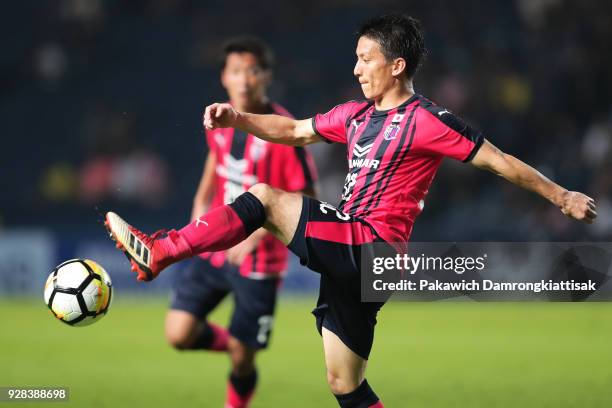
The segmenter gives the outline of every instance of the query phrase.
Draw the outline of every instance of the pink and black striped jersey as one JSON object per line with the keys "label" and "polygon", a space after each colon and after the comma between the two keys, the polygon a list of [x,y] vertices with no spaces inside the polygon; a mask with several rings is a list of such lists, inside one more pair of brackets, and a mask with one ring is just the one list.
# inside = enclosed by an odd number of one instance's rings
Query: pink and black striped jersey
{"label": "pink and black striped jersey", "polygon": [[484,141],[482,133],[473,129],[451,112],[436,105],[417,93],[398,107],[384,111],[377,111],[372,101],[351,101],[338,105],[325,114],[318,114],[312,119],[314,131],[327,141],[347,144],[348,171],[338,209],[370,224],[379,236],[387,242],[404,242],[408,241],[416,217],[421,213],[429,187],[444,157],[449,157],[466,162],[472,159]]}
{"label": "pink and black striped jersey", "polygon": [[[307,149],[300,147],[294,147],[266,142],[242,131],[231,128],[224,128],[205,132],[209,149],[215,153],[217,158],[214,183],[214,193],[211,203],[211,208],[232,202],[253,185],[260,182],[288,191],[297,191],[312,188],[316,178],[314,162]],[[254,278],[264,278],[281,274],[286,269],[288,256],[287,248],[271,234],[267,234],[253,253],[247,256],[240,268],[241,275]],[[224,262],[223,252],[212,254],[206,254],[202,257],[210,257],[213,264],[219,266]],[[291,117],[285,109],[277,104],[271,104],[268,112]]]}

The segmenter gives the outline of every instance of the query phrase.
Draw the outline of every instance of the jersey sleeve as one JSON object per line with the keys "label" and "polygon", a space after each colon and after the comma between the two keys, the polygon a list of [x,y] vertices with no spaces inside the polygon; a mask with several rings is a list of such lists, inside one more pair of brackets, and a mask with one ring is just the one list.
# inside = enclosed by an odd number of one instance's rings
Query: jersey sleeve
{"label": "jersey sleeve", "polygon": [[326,113],[315,115],[312,119],[312,126],[315,133],[322,137],[326,142],[330,143],[334,142],[346,144],[347,142],[347,126],[348,122],[353,115],[357,111],[367,103],[351,101],[336,106]]}
{"label": "jersey sleeve", "polygon": [[283,167],[284,177],[284,189],[291,192],[294,191],[299,191],[313,188],[317,177],[314,161],[308,149],[304,147],[289,147]]}
{"label": "jersey sleeve", "polygon": [[484,136],[481,131],[475,129],[464,122],[461,118],[449,111],[438,106],[433,106],[428,109],[422,111],[423,118],[417,122],[417,128],[424,136],[417,142],[418,148],[428,153],[452,158],[464,162],[468,162],[474,157],[484,141]]}

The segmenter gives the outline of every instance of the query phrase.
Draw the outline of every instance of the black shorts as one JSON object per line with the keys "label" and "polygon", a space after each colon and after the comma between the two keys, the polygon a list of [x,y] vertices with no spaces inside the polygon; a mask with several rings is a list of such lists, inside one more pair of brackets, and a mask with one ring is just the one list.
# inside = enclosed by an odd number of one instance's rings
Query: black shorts
{"label": "black shorts", "polygon": [[321,274],[319,296],[316,308],[312,311],[316,318],[317,329],[321,332],[324,327],[337,335],[347,347],[363,358],[368,359],[372,346],[377,313],[385,302],[361,302],[361,277],[360,273],[361,251],[372,249],[365,244],[382,241],[371,227],[361,220],[343,213],[326,203],[304,196],[302,209],[297,230],[288,248],[300,258],[300,263]]}
{"label": "black shorts", "polygon": [[241,276],[237,268],[225,263],[223,267],[217,268],[213,266],[206,260],[195,256],[191,265],[178,273],[175,279],[170,308],[189,312],[199,319],[205,319],[210,312],[232,291],[235,304],[228,331],[231,335],[253,349],[262,349],[268,346],[271,334],[280,278],[252,279]]}

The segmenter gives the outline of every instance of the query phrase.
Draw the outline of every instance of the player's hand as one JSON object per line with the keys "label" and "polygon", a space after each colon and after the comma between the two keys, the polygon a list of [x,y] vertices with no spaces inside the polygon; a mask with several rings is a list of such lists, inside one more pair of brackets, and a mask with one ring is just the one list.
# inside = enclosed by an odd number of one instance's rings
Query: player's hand
{"label": "player's hand", "polygon": [[203,124],[206,129],[210,130],[218,128],[223,128],[232,127],[236,120],[238,114],[229,103],[215,103],[206,107],[203,116]]}
{"label": "player's hand", "polygon": [[597,215],[595,201],[586,195],[579,192],[568,191],[562,196],[561,210],[565,215],[571,218],[591,224]]}

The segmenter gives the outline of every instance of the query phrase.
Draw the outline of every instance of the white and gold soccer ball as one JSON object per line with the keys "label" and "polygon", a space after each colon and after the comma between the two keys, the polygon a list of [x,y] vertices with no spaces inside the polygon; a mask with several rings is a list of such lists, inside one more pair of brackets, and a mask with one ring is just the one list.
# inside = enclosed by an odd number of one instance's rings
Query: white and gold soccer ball
{"label": "white and gold soccer ball", "polygon": [[57,266],[50,274],[45,284],[44,291],[44,301],[56,318],[69,325],[76,326],[85,326],[99,321],[107,312],[111,303],[112,293],[112,283],[109,275],[100,265],[90,259],[71,259]]}

